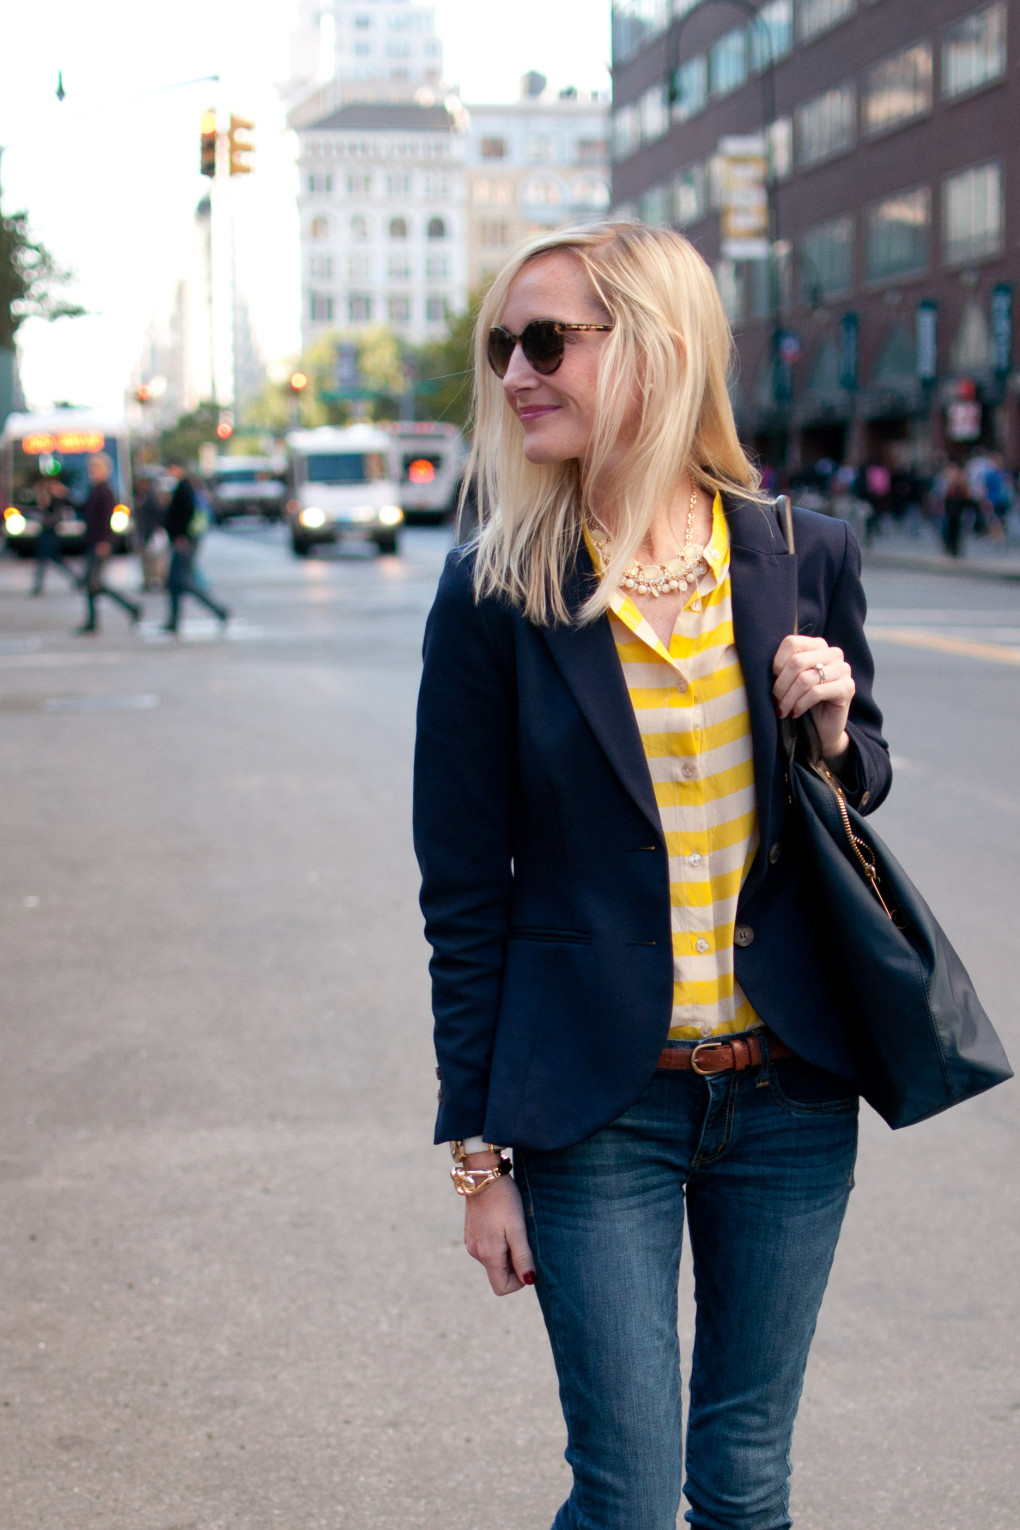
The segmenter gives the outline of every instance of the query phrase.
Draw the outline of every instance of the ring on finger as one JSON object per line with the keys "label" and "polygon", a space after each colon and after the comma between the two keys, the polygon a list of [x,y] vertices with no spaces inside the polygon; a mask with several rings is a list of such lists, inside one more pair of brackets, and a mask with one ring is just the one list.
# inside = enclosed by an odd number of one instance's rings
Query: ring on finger
{"label": "ring on finger", "polygon": [[813,666],[819,677],[819,683],[824,684],[826,679],[825,672],[825,667],[819,663]]}

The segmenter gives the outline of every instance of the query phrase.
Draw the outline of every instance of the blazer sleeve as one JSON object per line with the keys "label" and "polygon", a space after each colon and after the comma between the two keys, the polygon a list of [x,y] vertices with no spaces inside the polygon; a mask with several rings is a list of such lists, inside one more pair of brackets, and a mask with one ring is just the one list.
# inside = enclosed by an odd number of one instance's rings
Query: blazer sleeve
{"label": "blazer sleeve", "polygon": [[849,525],[841,522],[844,533],[844,557],[831,594],[823,635],[830,645],[841,648],[853,674],[856,690],[850,709],[847,728],[850,739],[850,758],[841,764],[840,773],[848,801],[862,813],[872,812],[885,799],[891,786],[892,770],[887,743],[882,734],[883,718],[873,696],[874,661],[865,636],[866,598],[861,580],[861,551]]}
{"label": "blazer sleeve", "polygon": [[516,695],[509,615],[491,601],[475,603],[470,554],[456,549],[449,555],[426,627],[418,708],[414,776],[414,843],[422,875],[421,900],[426,936],[433,949],[430,964],[439,1096],[436,1142],[480,1134],[484,1122],[512,890],[511,775],[516,733]]}

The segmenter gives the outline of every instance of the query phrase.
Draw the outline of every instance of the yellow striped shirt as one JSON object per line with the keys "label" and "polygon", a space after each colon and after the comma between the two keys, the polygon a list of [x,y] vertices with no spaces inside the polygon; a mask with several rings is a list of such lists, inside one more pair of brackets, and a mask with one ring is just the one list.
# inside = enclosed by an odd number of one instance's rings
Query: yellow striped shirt
{"label": "yellow striped shirt", "polygon": [[757,849],[758,833],[750,722],[743,675],[735,647],[732,620],[728,527],[718,495],[713,506],[712,538],[705,552],[706,572],[689,593],[666,648],[634,602],[621,589],[614,593],[609,618],[654,786],[669,857],[674,979],[671,1039],[696,1039],[751,1029],[762,1024],[734,977],[734,928],[738,896]]}

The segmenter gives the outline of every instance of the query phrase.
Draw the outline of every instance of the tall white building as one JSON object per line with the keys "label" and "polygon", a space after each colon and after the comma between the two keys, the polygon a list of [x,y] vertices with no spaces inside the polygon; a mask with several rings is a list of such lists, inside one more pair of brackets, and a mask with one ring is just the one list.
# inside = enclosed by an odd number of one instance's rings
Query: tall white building
{"label": "tall white building", "polygon": [[409,97],[421,87],[437,87],[442,77],[442,42],[436,37],[433,7],[406,0],[300,0],[298,27],[292,35],[291,54],[292,100],[312,87],[335,80],[363,86],[361,94],[373,99],[390,93]]}
{"label": "tall white building", "polygon": [[443,106],[422,106],[409,102],[353,102],[298,130],[300,189],[298,198],[302,256],[302,337],[305,344],[328,330],[356,330],[383,323],[412,344],[443,336],[450,317],[467,305],[467,241],[463,135],[453,114]]}
{"label": "tall white building", "polygon": [[469,105],[466,150],[468,203],[468,283],[472,290],[496,273],[510,249],[527,233],[570,223],[592,221],[606,214],[610,204],[609,101],[598,93],[548,92],[544,76],[531,72],[523,77],[521,99],[513,104]]}

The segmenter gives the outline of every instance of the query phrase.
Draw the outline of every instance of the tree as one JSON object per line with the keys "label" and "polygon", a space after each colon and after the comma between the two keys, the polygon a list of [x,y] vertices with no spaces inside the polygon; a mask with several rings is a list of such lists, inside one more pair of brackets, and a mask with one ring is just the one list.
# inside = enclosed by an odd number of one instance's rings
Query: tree
{"label": "tree", "polygon": [[159,440],[160,456],[163,461],[178,459],[187,464],[196,462],[200,446],[207,442],[214,442],[219,450],[222,444],[217,440],[216,429],[220,415],[220,407],[212,402],[203,402],[194,411],[181,415],[173,425],[162,431]]}
{"label": "tree", "polygon": [[86,312],[84,308],[58,295],[57,290],[73,281],[73,274],[59,264],[44,244],[30,236],[27,212],[0,216],[0,349],[13,349],[18,328],[27,318],[38,317],[51,322],[59,318],[83,316]]}
{"label": "tree", "polygon": [[421,418],[446,421],[464,429],[469,425],[472,403],[473,363],[472,345],[475,324],[485,290],[481,288],[472,293],[466,312],[454,318],[444,339],[419,347],[415,353],[418,381],[415,391],[416,414]]}

